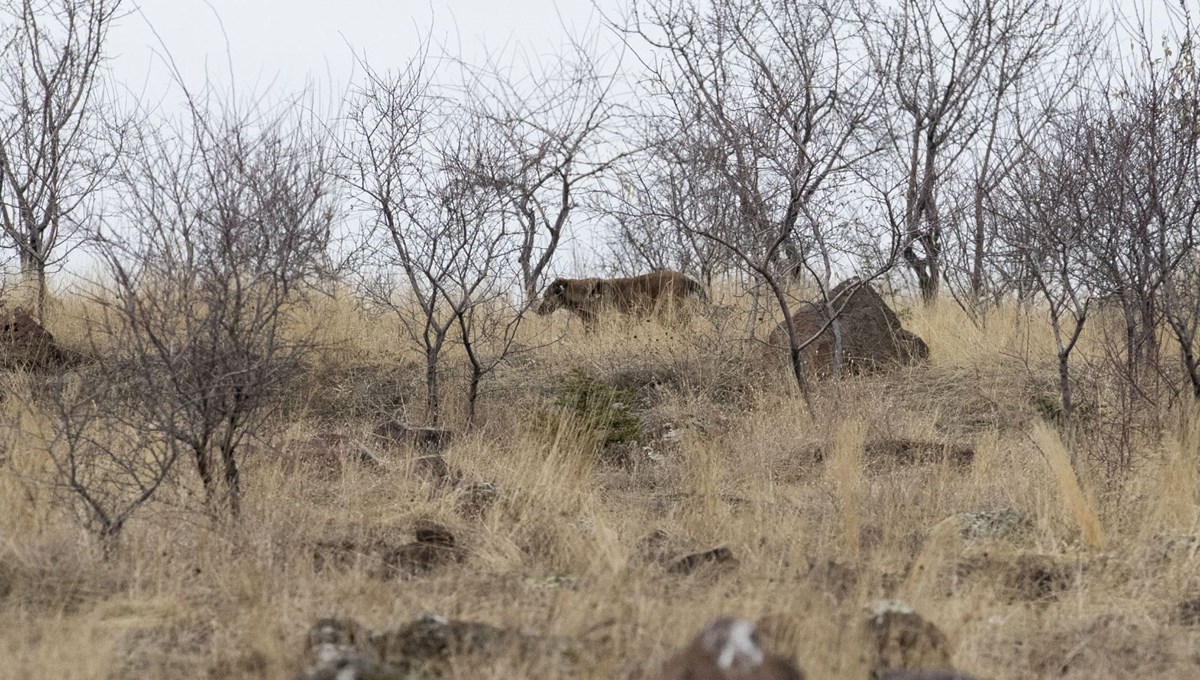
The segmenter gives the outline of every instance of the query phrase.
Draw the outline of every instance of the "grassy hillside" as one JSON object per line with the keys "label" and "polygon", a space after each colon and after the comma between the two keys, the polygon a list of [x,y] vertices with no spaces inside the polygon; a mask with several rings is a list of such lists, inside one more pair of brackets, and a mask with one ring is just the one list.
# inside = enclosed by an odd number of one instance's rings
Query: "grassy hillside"
{"label": "grassy hillside", "polygon": [[[245,458],[245,505],[239,521],[216,520],[198,509],[198,482],[186,467],[132,521],[109,557],[77,525],[43,452],[52,419],[38,396],[44,377],[4,374],[0,467],[0,677],[67,679],[140,677],[289,678],[302,668],[306,631],[321,616],[344,616],[381,629],[426,612],[580,639],[595,660],[571,671],[554,662],[511,658],[451,668],[452,678],[642,678],[714,616],[729,615],[785,622],[775,643],[816,680],[865,678],[863,643],[853,634],[871,600],[902,598],[948,634],[956,667],[989,678],[1195,678],[1200,672],[1200,608],[1186,605],[1200,596],[1200,412],[1182,405],[1152,413],[1166,435],[1129,427],[1123,450],[1135,452],[1129,465],[1112,465],[1113,423],[1125,421],[1101,374],[1087,368],[1105,348],[1097,326],[1080,347],[1081,413],[1070,435],[1055,428],[1056,375],[1049,330],[1042,319],[1000,309],[978,329],[950,302],[929,310],[900,301],[901,316],[931,347],[931,363],[882,375],[820,382],[809,414],[778,357],[746,339],[746,315],[700,316],[682,328],[634,320],[612,322],[590,336],[564,313],[528,321],[520,352],[485,383],[478,425],[461,429],[462,370],[453,351],[446,360],[448,423],[456,432],[444,459],[468,481],[494,482],[499,497],[480,517],[463,511],[465,487],[442,487],[416,473],[401,450],[383,450],[370,432],[390,417],[421,421],[421,361],[388,321],[334,298],[305,316],[323,344],[300,384],[290,389]],[[431,521],[450,528],[468,557],[416,577],[381,577],[372,547],[407,544],[416,525]],[[680,575],[638,558],[641,542],[656,529],[681,552],[727,546],[737,561]],[[49,327],[67,346],[83,346],[87,304],[69,301],[53,309]],[[362,461],[362,446],[378,454],[382,466]],[[1070,471],[1068,444],[1078,455],[1079,479]]]}

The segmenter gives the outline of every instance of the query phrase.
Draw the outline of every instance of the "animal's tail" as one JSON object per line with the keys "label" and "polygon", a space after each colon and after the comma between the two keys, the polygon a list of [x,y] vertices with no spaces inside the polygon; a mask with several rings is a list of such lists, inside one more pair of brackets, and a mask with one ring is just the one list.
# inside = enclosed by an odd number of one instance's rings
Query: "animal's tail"
{"label": "animal's tail", "polygon": [[701,301],[707,304],[709,300],[708,296],[704,288],[700,283],[689,277],[686,280],[686,284],[687,292],[691,294],[695,294]]}

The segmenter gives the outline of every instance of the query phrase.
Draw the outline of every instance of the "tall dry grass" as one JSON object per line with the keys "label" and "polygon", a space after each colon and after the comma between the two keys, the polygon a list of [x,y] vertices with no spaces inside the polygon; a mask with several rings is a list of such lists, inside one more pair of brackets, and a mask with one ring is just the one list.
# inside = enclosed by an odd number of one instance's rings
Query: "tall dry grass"
{"label": "tall dry grass", "polygon": [[[417,355],[387,316],[364,312],[344,293],[317,302],[297,321],[322,347],[305,381],[247,461],[244,514],[237,523],[215,521],[198,509],[193,480],[183,479],[136,516],[107,560],[61,502],[40,443],[52,421],[38,406],[36,376],[6,375],[0,405],[0,611],[8,632],[0,637],[0,677],[110,678],[153,677],[290,678],[299,668],[306,629],[318,616],[348,616],[382,629],[427,612],[582,638],[597,658],[571,678],[641,678],[709,619],[721,615],[782,617],[791,623],[783,645],[813,679],[864,679],[863,644],[854,634],[865,604],[881,597],[904,597],[951,636],[958,668],[997,680],[1036,678],[1195,678],[1200,629],[1180,616],[1180,603],[1200,596],[1200,412],[1184,409],[1165,415],[1174,425],[1160,441],[1146,443],[1137,468],[1115,479],[1088,462],[1088,427],[1103,428],[1103,415],[1067,438],[1081,455],[1078,475],[1070,469],[1063,435],[1042,422],[1037,403],[1054,378],[1049,330],[1039,317],[1001,308],[978,327],[950,302],[927,309],[902,299],[896,306],[933,350],[930,365],[817,385],[812,414],[796,396],[782,363],[744,335],[749,325],[763,338],[771,321],[746,319],[740,299],[729,296],[732,314],[693,318],[685,327],[623,318],[589,334],[565,314],[530,319],[520,341],[533,348],[491,377],[476,428],[457,437],[445,457],[466,479],[493,481],[501,496],[481,518],[459,513],[460,492],[440,490],[391,453],[379,469],[357,461],[354,446],[375,446],[366,432],[382,417],[421,415]],[[545,426],[557,393],[578,370],[630,394],[644,433],[619,465],[597,455],[595,435],[581,421]],[[339,567],[319,564],[322,544],[402,544],[424,520],[446,524],[469,550],[468,561],[407,582],[377,578],[365,556]],[[686,550],[728,545],[741,564],[682,577],[634,560],[640,540],[658,528]],[[1029,523],[1017,536],[964,538],[959,513],[1011,510]],[[455,666],[454,678],[563,677],[564,670],[504,658],[485,668]],[[55,307],[49,326],[69,345],[84,340],[87,303],[68,298]],[[934,457],[905,465],[889,459],[898,442],[972,450],[969,466]],[[1008,575],[1031,564],[1047,570],[1051,592],[1021,592]],[[447,401],[461,401],[459,355],[447,352]],[[307,444],[321,431],[340,434],[344,444],[322,454]],[[1101,351],[1101,340],[1088,338],[1080,353]]]}

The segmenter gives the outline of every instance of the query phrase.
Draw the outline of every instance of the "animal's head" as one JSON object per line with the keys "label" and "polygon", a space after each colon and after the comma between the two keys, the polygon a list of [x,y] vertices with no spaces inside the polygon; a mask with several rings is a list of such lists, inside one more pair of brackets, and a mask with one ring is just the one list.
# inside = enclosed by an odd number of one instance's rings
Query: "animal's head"
{"label": "animal's head", "polygon": [[548,315],[566,304],[566,289],[569,283],[566,279],[558,278],[547,287],[543,293],[541,302],[535,311],[539,315]]}
{"label": "animal's head", "polygon": [[604,282],[598,279],[573,279],[557,278],[546,288],[542,296],[542,300],[535,312],[540,315],[547,315],[561,308],[580,310],[589,308],[602,296],[604,288]]}

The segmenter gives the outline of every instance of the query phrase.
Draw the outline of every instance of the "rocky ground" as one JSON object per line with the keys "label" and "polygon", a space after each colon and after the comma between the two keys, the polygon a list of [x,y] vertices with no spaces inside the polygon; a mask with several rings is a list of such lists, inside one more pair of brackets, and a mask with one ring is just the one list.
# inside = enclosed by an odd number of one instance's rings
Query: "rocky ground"
{"label": "rocky ground", "polygon": [[[777,352],[745,339],[744,317],[694,318],[686,328],[627,320],[590,334],[558,315],[531,323],[528,347],[487,382],[477,425],[467,429],[456,409],[441,428],[420,428],[420,363],[395,342],[394,328],[340,305],[320,312],[326,349],[246,454],[244,508],[236,522],[198,510],[196,480],[182,473],[131,520],[117,547],[106,552],[79,526],[41,448],[52,434],[39,397],[47,372],[11,365],[4,374],[0,455],[0,676],[19,678],[759,678],[943,680],[959,673],[982,679],[1200,677],[1200,416],[1185,408],[1160,413],[1164,433],[1135,440],[1136,465],[1112,465],[1110,424],[1120,420],[1102,387],[1080,391],[1088,421],[1068,437],[1056,420],[1052,345],[1041,321],[1002,310],[981,330],[949,304],[930,310],[899,304],[896,318],[928,345],[928,361],[815,382],[811,411],[797,395]],[[50,315],[47,325],[66,352],[83,349],[77,311],[68,306]],[[462,377],[450,370],[447,402],[458,404]],[[1067,464],[1071,449],[1078,453],[1078,479]]]}

